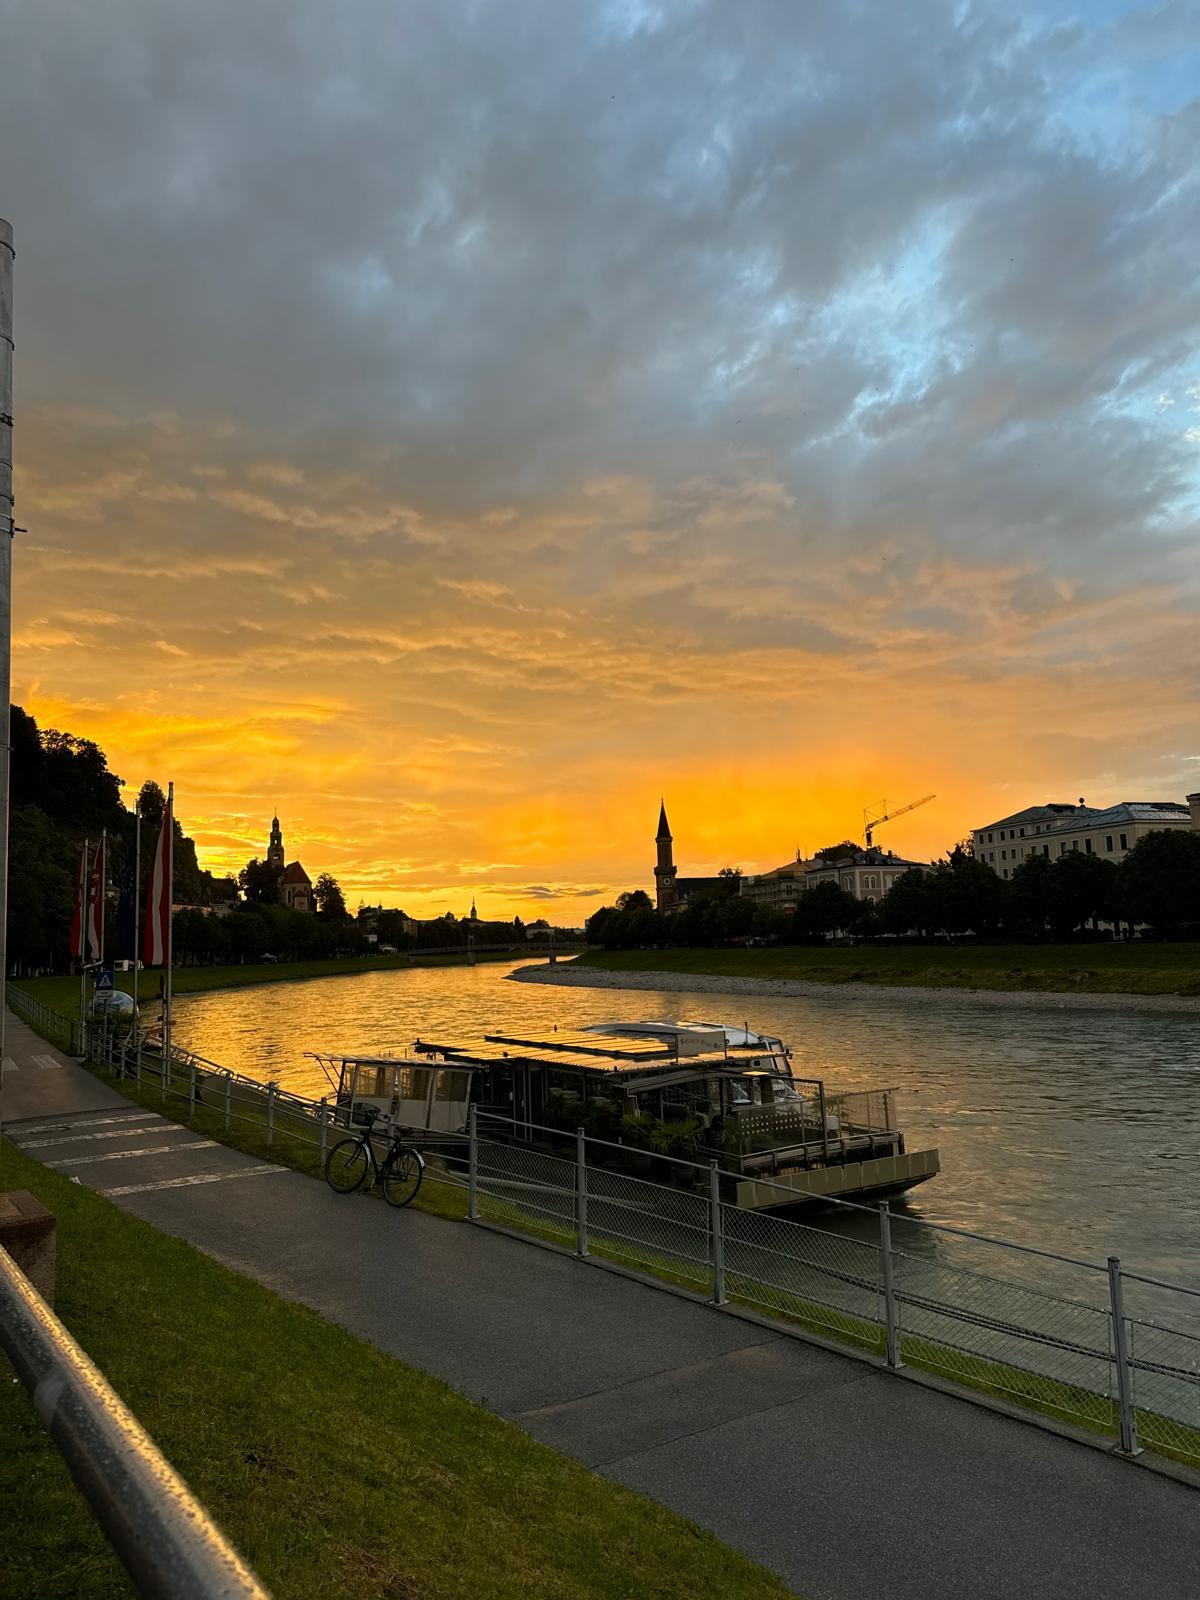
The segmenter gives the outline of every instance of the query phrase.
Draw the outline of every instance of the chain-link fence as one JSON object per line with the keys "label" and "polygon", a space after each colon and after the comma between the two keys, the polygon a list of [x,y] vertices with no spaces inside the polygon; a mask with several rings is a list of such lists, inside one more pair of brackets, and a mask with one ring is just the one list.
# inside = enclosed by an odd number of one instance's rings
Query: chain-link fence
{"label": "chain-link fence", "polygon": [[[827,1212],[798,1218],[794,1193],[779,1187],[779,1212],[736,1205],[737,1175],[633,1147],[471,1112],[469,1135],[429,1163],[426,1178],[465,1190],[465,1214],[701,1291],[719,1305],[731,1300],[874,1354],[893,1367],[909,1365],[1113,1437],[1127,1453],[1146,1447],[1200,1467],[1200,1291],[1123,1271],[1115,1257],[1103,1266],[892,1213],[888,1207],[832,1202]],[[329,1102],[307,1100],[174,1048],[164,1066],[161,1050],[130,1029],[89,1025],[86,1051],[94,1062],[139,1086],[167,1108],[185,1101],[189,1118],[207,1118],[208,1131],[294,1147],[307,1170],[322,1171],[329,1147],[346,1133]],[[35,1028],[72,1049],[77,1025],[12,988],[9,1004]],[[754,1195],[770,1197],[772,1186],[764,1177]]]}

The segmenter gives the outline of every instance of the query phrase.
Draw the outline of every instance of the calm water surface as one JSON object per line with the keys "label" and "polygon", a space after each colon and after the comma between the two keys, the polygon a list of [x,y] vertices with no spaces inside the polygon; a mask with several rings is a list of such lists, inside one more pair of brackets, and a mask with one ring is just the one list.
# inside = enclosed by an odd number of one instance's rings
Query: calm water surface
{"label": "calm water surface", "polygon": [[507,981],[507,966],[392,971],[183,997],[177,1003],[176,1036],[180,1044],[239,1072],[317,1097],[328,1089],[305,1050],[400,1050],[419,1037],[450,1040],[501,1028],[545,1029],[640,1017],[739,1022],[780,1035],[794,1048],[797,1073],[824,1077],[830,1087],[900,1086],[900,1117],[911,1149],[935,1144],[941,1150],[942,1174],[899,1203],[912,1214],[1095,1260],[1118,1253],[1129,1268],[1200,1284],[1200,1018],[1183,1014],[1006,1008],[891,996],[849,997],[836,989],[818,999],[571,989]]}

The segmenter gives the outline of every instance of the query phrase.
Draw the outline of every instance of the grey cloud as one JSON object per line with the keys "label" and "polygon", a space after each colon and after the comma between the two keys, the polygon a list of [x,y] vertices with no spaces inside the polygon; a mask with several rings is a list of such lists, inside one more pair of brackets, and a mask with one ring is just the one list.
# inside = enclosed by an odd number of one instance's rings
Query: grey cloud
{"label": "grey cloud", "polygon": [[[1198,107],[1154,99],[1157,72],[1188,48],[1187,5],[1148,7],[1109,28],[1051,2],[1020,17],[1004,4],[665,3],[636,27],[623,5],[287,2],[176,5],[8,0],[0,139],[7,161],[0,205],[18,228],[20,471],[46,463],[29,492],[42,536],[111,564],[116,521],[135,559],[193,582],[195,630],[255,639],[245,676],[294,668],[301,647],[376,675],[403,705],[411,657],[423,652],[425,704],[433,676],[505,684],[516,718],[537,717],[536,690],[516,638],[536,617],[541,661],[582,688],[607,637],[636,655],[650,640],[865,655],[888,608],[956,644],[968,612],[939,593],[939,558],[1018,571],[1002,602],[1019,619],[1052,609],[1057,578],[1115,593],[1192,542],[1196,456],[1148,398],[1183,378],[1200,319],[1194,260]],[[613,681],[626,696],[686,693],[654,665]],[[1090,89],[1115,82],[1111,125],[1096,130]],[[245,581],[234,601],[206,596],[205,573]],[[471,696],[444,701],[461,728]],[[79,481],[63,483],[63,456],[81,461]],[[255,578],[280,575],[269,604]],[[477,586],[446,595],[447,576]]]}

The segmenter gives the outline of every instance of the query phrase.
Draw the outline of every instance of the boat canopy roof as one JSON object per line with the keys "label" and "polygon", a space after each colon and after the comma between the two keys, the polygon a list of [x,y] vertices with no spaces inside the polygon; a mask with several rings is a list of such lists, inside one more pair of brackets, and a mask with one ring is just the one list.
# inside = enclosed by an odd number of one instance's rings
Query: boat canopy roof
{"label": "boat canopy roof", "polygon": [[601,1042],[594,1034],[581,1039],[575,1034],[560,1032],[548,1040],[523,1040],[496,1034],[457,1042],[421,1040],[414,1046],[419,1052],[444,1056],[445,1060],[487,1068],[523,1065],[630,1076],[669,1070],[680,1073],[680,1080],[700,1074],[729,1072],[741,1074],[756,1067],[763,1071],[778,1070],[778,1058],[767,1051],[730,1057],[724,1049],[678,1055],[673,1051],[648,1043],[641,1045],[628,1039]]}
{"label": "boat canopy roof", "polygon": [[701,1044],[710,1049],[735,1048],[767,1048],[780,1042],[748,1028],[704,1021],[685,1021],[665,1020],[614,1021],[586,1026],[581,1031],[586,1034],[656,1038],[673,1045],[681,1041]]}

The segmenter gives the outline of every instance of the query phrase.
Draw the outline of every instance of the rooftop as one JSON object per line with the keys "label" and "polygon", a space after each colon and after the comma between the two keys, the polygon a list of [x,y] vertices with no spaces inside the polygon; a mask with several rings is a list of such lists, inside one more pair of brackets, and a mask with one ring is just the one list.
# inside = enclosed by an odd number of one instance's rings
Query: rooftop
{"label": "rooftop", "polygon": [[974,829],[975,833],[1015,826],[1041,826],[1042,832],[1135,823],[1190,823],[1190,813],[1187,804],[1175,802],[1125,801],[1106,808],[1091,807],[1085,804],[1051,803],[1030,807]]}

